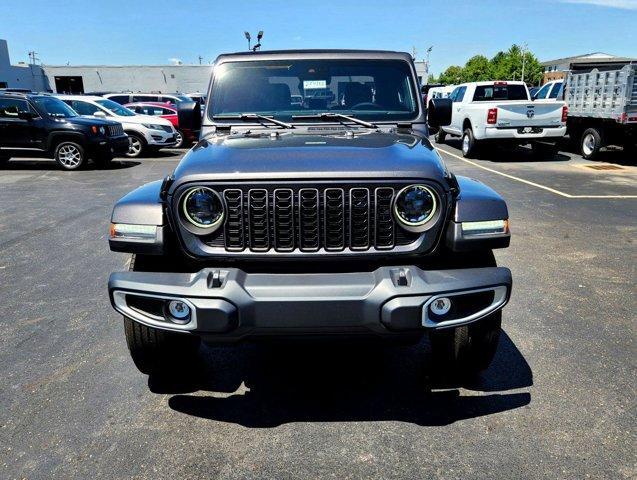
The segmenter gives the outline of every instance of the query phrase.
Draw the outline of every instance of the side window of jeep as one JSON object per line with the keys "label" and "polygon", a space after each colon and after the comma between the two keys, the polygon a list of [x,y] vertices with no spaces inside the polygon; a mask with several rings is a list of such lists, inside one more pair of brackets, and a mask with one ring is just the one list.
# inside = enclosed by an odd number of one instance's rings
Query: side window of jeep
{"label": "side window of jeep", "polygon": [[0,119],[6,120],[9,119],[17,119],[19,112],[25,112],[30,111],[27,101],[16,99],[0,98]]}

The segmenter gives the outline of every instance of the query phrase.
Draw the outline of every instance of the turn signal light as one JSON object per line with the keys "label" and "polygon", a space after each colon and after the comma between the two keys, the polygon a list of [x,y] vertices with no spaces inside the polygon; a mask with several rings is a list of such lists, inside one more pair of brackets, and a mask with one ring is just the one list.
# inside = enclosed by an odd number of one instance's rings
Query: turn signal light
{"label": "turn signal light", "polygon": [[490,108],[489,110],[488,108],[487,120],[487,124],[496,124],[497,120],[497,108]]}

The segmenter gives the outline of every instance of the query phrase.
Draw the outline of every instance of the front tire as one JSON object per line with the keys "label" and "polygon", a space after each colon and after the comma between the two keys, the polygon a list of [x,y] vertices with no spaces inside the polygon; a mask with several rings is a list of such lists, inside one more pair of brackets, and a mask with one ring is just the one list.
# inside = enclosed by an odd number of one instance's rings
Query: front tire
{"label": "front tire", "polygon": [[77,143],[69,141],[63,141],[57,145],[54,151],[54,158],[57,163],[62,169],[71,171],[79,169],[86,163],[86,155],[83,147]]}
{"label": "front tire", "polygon": [[435,135],[434,139],[436,144],[444,144],[445,142],[446,136],[446,132],[443,131],[441,127]]}
{"label": "front tire", "polygon": [[[127,317],[124,317],[125,334],[131,358],[140,372],[149,375],[164,375],[177,374],[182,375],[194,372],[197,362],[197,355],[200,343],[199,337],[186,333],[177,333],[151,327],[139,323]],[[160,256],[154,261],[147,257],[132,255],[129,270],[134,271],[152,271],[157,269],[157,264],[162,261]]]}
{"label": "front tire", "polygon": [[140,156],[145,151],[146,147],[146,143],[145,139],[141,136],[135,133],[128,133],[129,139],[129,149],[126,154],[126,157],[131,158],[136,158]]}
{"label": "front tire", "polygon": [[185,136],[181,130],[177,129],[176,130],[176,139],[177,143],[175,144],[173,148],[183,148],[186,142],[186,140]]}
{"label": "front tire", "polygon": [[466,128],[463,133],[461,146],[462,150],[463,157],[470,158],[474,157],[477,149],[477,141],[474,136],[471,128]]}
{"label": "front tire", "polygon": [[588,128],[582,134],[580,143],[581,149],[581,153],[584,158],[590,160],[594,159],[598,155],[600,150],[603,146],[603,139],[600,131],[594,128]]}
{"label": "front tire", "polygon": [[471,378],[489,366],[495,355],[499,341],[501,327],[502,311],[498,311],[474,323],[451,329],[430,332],[429,336],[432,350],[433,364],[433,369],[445,377],[458,378]]}

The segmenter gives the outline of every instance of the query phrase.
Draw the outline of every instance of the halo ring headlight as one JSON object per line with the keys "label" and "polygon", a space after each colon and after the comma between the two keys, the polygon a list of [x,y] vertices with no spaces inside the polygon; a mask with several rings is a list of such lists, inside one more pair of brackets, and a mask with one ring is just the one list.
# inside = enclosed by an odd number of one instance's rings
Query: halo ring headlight
{"label": "halo ring headlight", "polygon": [[405,187],[399,191],[394,200],[393,211],[395,220],[405,229],[414,232],[421,232],[427,230],[429,222],[436,217],[438,210],[438,198],[433,189],[425,185],[419,184],[414,184]]}
{"label": "halo ring headlight", "polygon": [[205,234],[213,232],[222,224],[225,217],[225,208],[224,203],[219,193],[212,189],[207,187],[195,187],[190,189],[182,196],[181,205],[181,211],[186,224],[197,229],[192,233]]}

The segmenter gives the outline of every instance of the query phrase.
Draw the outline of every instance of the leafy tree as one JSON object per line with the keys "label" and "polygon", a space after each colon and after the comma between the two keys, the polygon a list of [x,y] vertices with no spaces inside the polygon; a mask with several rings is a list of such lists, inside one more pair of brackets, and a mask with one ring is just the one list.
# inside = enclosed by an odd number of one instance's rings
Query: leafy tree
{"label": "leafy tree", "polygon": [[530,52],[524,52],[518,45],[513,45],[506,51],[501,51],[489,60],[484,55],[477,55],[469,59],[463,67],[451,66],[440,75],[437,81],[446,84],[453,84],[472,81],[495,80],[520,80],[522,76],[522,67],[524,59],[524,80],[528,83],[539,84],[542,77],[542,68],[536,56]]}

